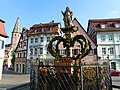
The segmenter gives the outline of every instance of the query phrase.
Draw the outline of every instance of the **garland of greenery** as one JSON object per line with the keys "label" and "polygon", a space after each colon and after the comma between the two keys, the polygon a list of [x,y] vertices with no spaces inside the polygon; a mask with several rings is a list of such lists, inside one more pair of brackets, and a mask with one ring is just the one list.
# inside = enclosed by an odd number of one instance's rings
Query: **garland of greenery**
{"label": "garland of greenery", "polygon": [[[91,48],[90,43],[88,40],[89,39],[85,39],[87,38],[83,35],[79,35],[75,36],[71,42],[72,43],[69,43],[71,45],[67,45],[68,43],[70,41],[66,41],[66,39],[64,39],[64,38],[60,36],[56,36],[52,39],[48,45],[48,50],[51,54],[53,56],[57,58],[63,57],[60,55],[58,48],[59,50],[58,44],[59,46],[60,42],[63,42],[63,46],[66,47],[73,47],[76,40],[81,46],[81,50],[79,54],[75,57],[74,55],[72,58],[72,59],[77,60],[78,58],[82,58],[86,56],[89,52]],[[54,46],[56,47],[55,51],[52,49],[53,45],[52,47],[52,43],[56,41],[57,40],[58,40],[57,44]],[[85,45],[84,43],[85,41]],[[80,54],[81,53],[83,54]]]}

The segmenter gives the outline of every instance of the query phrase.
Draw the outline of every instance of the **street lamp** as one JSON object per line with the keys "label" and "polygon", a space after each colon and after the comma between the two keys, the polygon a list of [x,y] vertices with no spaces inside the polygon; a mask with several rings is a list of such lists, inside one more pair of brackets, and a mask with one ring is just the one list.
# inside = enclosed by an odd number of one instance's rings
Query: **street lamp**
{"label": "street lamp", "polygon": [[107,59],[108,57],[108,63],[107,61],[108,65],[109,73],[110,81],[110,86],[111,84],[110,89],[111,90],[112,90],[112,81],[111,76],[110,65],[109,52],[110,49],[108,47],[108,54]]}

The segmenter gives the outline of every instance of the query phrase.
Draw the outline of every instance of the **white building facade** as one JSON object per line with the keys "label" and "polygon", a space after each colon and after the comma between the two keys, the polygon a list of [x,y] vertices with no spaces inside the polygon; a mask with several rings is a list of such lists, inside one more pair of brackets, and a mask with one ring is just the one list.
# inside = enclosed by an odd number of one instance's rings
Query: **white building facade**
{"label": "white building facade", "polygon": [[103,63],[105,59],[106,61],[109,60],[111,65],[109,66],[113,69],[120,70],[120,31],[115,32],[117,31],[114,32],[101,32],[97,33],[97,39],[98,43],[97,41],[98,48],[97,46],[98,53],[99,58],[100,57],[102,58],[100,58]]}
{"label": "white building facade", "polygon": [[2,77],[3,64],[4,58],[5,47],[6,39],[8,37],[5,30],[4,25],[5,22],[4,21],[0,19],[0,81]]}
{"label": "white building facade", "polygon": [[110,64],[110,67],[111,69],[120,70],[120,18],[115,18],[111,19],[103,19],[89,20],[88,27],[88,31],[87,31],[89,35],[90,35],[97,45],[97,51],[98,59],[100,64],[105,62]]}
{"label": "white building facade", "polygon": [[39,63],[45,65],[53,65],[54,63],[54,57],[48,52],[47,47],[48,44],[53,37],[57,35],[58,37],[59,25],[60,23],[51,22],[51,23],[40,24],[36,24],[31,27],[28,33],[28,47],[27,52],[28,50],[27,55],[27,71],[29,74],[30,68],[30,64],[33,63],[37,64]]}

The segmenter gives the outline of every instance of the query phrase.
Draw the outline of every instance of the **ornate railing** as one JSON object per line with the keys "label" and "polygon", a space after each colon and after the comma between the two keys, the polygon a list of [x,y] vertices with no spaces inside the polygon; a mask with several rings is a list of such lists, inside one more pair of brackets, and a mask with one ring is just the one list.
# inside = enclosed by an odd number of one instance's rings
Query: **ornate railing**
{"label": "ornate railing", "polygon": [[[34,69],[35,70],[31,70],[32,72],[31,82],[30,87],[31,85],[31,90],[83,90],[112,90],[111,77],[110,79],[109,72],[109,66],[107,65],[82,65],[81,67],[79,66],[50,66],[42,65],[36,66],[35,64]],[[74,68],[76,68],[76,72],[73,71]],[[35,69],[36,67],[36,71]]]}

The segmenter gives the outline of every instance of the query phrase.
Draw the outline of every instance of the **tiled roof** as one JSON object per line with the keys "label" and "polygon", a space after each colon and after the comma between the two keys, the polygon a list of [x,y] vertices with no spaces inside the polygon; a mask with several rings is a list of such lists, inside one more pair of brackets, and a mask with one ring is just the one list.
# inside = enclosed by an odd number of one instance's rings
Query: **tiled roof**
{"label": "tiled roof", "polygon": [[4,21],[0,19],[0,35],[6,38],[8,37],[5,30],[4,25],[5,21]]}
{"label": "tiled roof", "polygon": [[[50,22],[52,23],[48,23],[40,24],[42,23],[38,24],[34,24],[31,28],[30,26],[30,29],[28,33],[28,37],[30,35],[34,35],[38,34],[43,33],[42,30],[42,28],[45,28],[45,33],[53,33],[58,32],[58,24],[59,24],[61,23]],[[53,28],[53,30],[51,32],[50,29],[51,25]],[[36,29],[37,29],[37,32],[33,31]]]}
{"label": "tiled roof", "polygon": [[109,18],[107,19],[92,19],[88,21],[91,21],[95,23],[96,22],[116,22],[114,21],[118,22],[116,21],[120,22],[120,18]]}
{"label": "tiled roof", "polygon": [[[109,19],[97,19],[89,20],[88,26],[89,28],[89,24],[90,25],[96,28],[95,31],[120,31],[120,28],[116,28],[115,25],[115,23],[119,23],[120,25],[120,18],[111,18]],[[103,24],[105,24],[105,28],[101,28],[102,23]]]}

